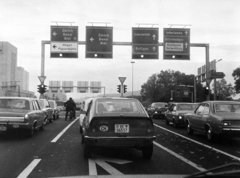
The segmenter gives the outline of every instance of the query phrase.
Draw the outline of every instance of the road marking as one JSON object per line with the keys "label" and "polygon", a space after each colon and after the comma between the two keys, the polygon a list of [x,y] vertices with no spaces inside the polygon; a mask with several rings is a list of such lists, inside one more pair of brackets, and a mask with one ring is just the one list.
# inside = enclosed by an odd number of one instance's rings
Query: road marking
{"label": "road marking", "polygon": [[233,155],[227,153],[218,149],[202,143],[189,138],[177,133],[162,127],[158,125],[154,124],[155,126],[160,128],[164,130],[172,133],[188,140],[200,145],[215,151],[223,154],[239,161],[240,161],[240,158]]}
{"label": "road marking", "polygon": [[107,162],[105,161],[110,162],[118,164],[124,164],[132,162],[132,161],[118,159],[108,158],[102,157],[94,158],[94,155],[92,159],[89,159],[89,175],[97,175],[97,171],[96,164],[97,164],[105,170],[112,175],[125,175],[119,171],[107,163],[105,163]]}
{"label": "road marking", "polygon": [[41,160],[42,159],[35,159],[22,171],[24,172],[20,172],[22,173],[16,178],[24,178],[28,177],[28,176],[37,165]]}
{"label": "road marking", "polygon": [[155,145],[166,151],[174,156],[188,164],[197,169],[201,171],[205,171],[207,170],[203,168],[198,166],[194,163],[187,159],[181,156],[170,150],[165,147],[164,147],[158,143],[154,141],[153,144],[154,142],[154,146]]}
{"label": "road marking", "polygon": [[79,119],[77,118],[71,122],[67,127],[64,128],[66,129],[64,129],[51,141],[52,143],[57,142],[58,138],[59,139],[70,127]]}

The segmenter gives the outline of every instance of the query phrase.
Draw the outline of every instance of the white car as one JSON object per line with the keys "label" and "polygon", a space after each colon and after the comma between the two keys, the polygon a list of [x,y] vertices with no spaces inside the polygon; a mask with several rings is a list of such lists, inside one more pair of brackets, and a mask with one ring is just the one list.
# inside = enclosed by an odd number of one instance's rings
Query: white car
{"label": "white car", "polygon": [[92,98],[88,98],[90,99],[86,99],[83,103],[82,110],[80,111],[79,122],[80,133],[82,134],[82,124],[84,119],[90,103],[92,100]]}

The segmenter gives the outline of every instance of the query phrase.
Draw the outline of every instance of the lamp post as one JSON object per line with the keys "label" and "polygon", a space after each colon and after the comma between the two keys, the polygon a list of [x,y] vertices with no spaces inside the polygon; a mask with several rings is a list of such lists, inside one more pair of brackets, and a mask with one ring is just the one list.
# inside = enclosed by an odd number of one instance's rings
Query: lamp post
{"label": "lamp post", "polygon": [[132,61],[131,60],[132,66],[132,98],[133,96],[133,64],[136,62]]}
{"label": "lamp post", "polygon": [[[217,91],[216,86],[216,78],[214,78],[214,100],[216,100],[216,95]],[[217,72],[216,65],[216,63],[220,62],[222,59],[216,60],[215,58],[215,72]]]}

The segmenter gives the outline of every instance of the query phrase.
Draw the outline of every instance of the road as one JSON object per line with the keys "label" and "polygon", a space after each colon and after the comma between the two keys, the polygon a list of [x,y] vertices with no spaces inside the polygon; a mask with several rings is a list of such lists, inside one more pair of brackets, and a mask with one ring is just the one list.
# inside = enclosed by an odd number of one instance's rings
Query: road
{"label": "road", "polygon": [[133,149],[101,149],[95,150],[91,159],[83,159],[83,147],[81,144],[81,136],[79,132],[78,120],[70,121],[65,121],[62,113],[59,118],[52,123],[47,124],[44,131],[36,131],[32,138],[27,138],[23,135],[17,133],[13,133],[8,135],[0,134],[0,177],[3,178],[27,177],[31,178],[44,177],[58,177],[100,175],[127,175],[139,177],[139,176],[148,177],[158,175],[174,175],[177,177],[183,175],[187,175],[225,164],[235,162],[240,160],[240,139],[219,139],[214,143],[210,143],[206,140],[205,135],[196,133],[191,136],[186,135],[186,128],[173,128],[171,125],[167,127],[162,119],[154,119],[155,127],[155,131],[157,138],[154,142],[154,152],[151,160],[144,160],[140,151]]}

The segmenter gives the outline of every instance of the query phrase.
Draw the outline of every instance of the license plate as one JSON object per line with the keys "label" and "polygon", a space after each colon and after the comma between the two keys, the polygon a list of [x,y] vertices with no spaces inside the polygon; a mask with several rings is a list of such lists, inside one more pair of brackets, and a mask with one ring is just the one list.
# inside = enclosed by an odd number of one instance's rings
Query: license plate
{"label": "license plate", "polygon": [[6,131],[7,129],[7,127],[3,125],[0,125],[0,131]]}
{"label": "license plate", "polygon": [[116,124],[115,127],[115,133],[129,133],[129,124]]}

